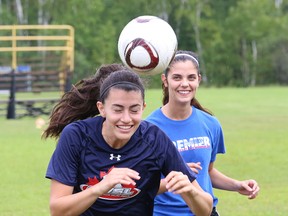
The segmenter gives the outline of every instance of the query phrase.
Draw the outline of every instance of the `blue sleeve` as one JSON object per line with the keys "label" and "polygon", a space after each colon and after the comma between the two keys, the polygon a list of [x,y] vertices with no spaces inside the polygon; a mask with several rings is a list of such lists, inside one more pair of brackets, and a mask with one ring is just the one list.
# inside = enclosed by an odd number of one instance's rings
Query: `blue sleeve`
{"label": "blue sleeve", "polygon": [[62,132],[55,150],[50,160],[47,170],[46,174],[46,178],[54,179],[66,185],[72,186],[76,185],[77,179],[78,163],[80,155],[80,151],[81,136],[79,130],[77,130],[75,126],[67,125]]}
{"label": "blue sleeve", "polygon": [[216,121],[217,123],[215,127],[214,128],[214,136],[212,142],[212,148],[211,162],[214,162],[216,159],[216,155],[219,153],[225,153],[226,149],[225,151],[224,138],[223,131],[221,126],[217,119]]}

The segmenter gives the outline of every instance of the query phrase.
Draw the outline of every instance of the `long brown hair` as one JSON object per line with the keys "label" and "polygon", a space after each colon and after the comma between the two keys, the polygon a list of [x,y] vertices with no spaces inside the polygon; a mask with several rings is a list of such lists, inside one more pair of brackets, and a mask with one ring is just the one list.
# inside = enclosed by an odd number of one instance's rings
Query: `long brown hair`
{"label": "long brown hair", "polygon": [[[197,69],[197,72],[199,76],[200,74],[200,70],[198,58],[196,54],[194,52],[188,51],[178,50],[180,51],[177,51],[174,58],[170,63],[168,67],[165,71],[164,73],[166,77],[169,72],[172,65],[178,62],[180,62],[191,61]],[[194,97],[191,101],[191,106],[193,106],[211,115],[213,115],[213,113],[207,109],[202,106],[198,100]],[[162,104],[164,105],[168,103],[169,101],[169,92],[167,87],[165,87],[164,83],[162,83],[162,87],[163,95]]]}
{"label": "long brown hair", "polygon": [[95,75],[89,78],[80,80],[76,84],[72,86],[71,90],[63,94],[62,98],[60,100],[53,109],[49,119],[49,124],[47,128],[41,137],[45,139],[49,137],[53,138],[58,138],[65,126],[74,121],[84,119],[95,116],[99,114],[99,112],[96,106],[97,101],[100,99],[100,88],[104,80],[111,74],[117,71],[123,70],[127,70],[123,65],[119,64],[112,64],[108,65],[104,65],[99,68],[95,74]]}

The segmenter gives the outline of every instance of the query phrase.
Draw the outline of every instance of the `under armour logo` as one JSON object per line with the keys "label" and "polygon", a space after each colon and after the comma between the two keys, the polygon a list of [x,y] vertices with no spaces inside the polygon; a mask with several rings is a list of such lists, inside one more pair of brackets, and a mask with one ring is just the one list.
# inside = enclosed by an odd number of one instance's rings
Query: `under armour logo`
{"label": "under armour logo", "polygon": [[114,154],[110,154],[110,160],[117,159],[117,161],[120,161],[121,155],[114,156]]}

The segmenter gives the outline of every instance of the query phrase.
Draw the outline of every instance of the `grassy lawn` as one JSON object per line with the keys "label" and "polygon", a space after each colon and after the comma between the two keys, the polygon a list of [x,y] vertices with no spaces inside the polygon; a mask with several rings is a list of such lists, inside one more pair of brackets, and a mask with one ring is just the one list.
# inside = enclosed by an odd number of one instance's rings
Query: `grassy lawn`
{"label": "grassy lawn", "polygon": [[[288,87],[265,87],[261,88],[248,88],[244,89],[230,88],[199,88],[197,95],[198,100],[215,114],[222,124],[224,132],[227,154],[218,156],[215,166],[221,171],[229,176],[239,179],[255,178],[261,186],[261,191],[256,200],[249,200],[245,197],[233,192],[214,190],[219,199],[218,208],[222,216],[231,215],[274,216],[287,215],[288,210],[287,201],[288,188],[287,184],[288,178],[286,165],[288,161],[287,152],[288,140],[285,134],[288,130]],[[47,165],[55,146],[55,140],[41,141],[41,130],[35,127],[35,118],[26,117],[21,119],[7,120],[3,115],[0,119],[0,144],[1,148],[0,167],[1,171],[0,204],[1,216],[28,216],[49,215],[49,180],[44,178]],[[161,106],[161,98],[162,92],[158,90],[148,90],[146,94],[147,106],[144,117],[153,110]],[[42,116],[46,121],[48,116]],[[49,95],[52,99],[56,95]],[[23,97],[21,94],[16,96]]]}
{"label": "grassy lawn", "polygon": [[218,205],[221,215],[237,215],[241,216],[245,215],[266,216],[287,215],[288,207],[286,203],[287,199],[288,188],[287,184],[288,180],[286,163],[288,163],[287,152],[288,140],[286,136],[288,129],[288,100],[287,98],[288,88],[271,88],[237,89],[200,89],[198,94],[200,101],[214,112],[222,124],[224,131],[227,153],[224,155],[219,155],[215,165],[222,172],[232,177],[239,179],[244,179],[255,178],[261,186],[261,191],[256,200],[249,200],[245,197],[231,192],[215,190],[216,193],[220,200]]}

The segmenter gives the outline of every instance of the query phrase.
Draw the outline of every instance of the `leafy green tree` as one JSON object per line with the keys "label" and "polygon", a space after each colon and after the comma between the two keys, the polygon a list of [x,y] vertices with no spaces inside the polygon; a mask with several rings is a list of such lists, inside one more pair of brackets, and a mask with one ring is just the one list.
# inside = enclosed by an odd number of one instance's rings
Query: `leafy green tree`
{"label": "leafy green tree", "polygon": [[[265,84],[266,81],[262,79],[264,73],[269,78],[270,82],[275,82],[275,77],[271,76],[271,72],[274,73],[272,65],[265,62],[268,58],[266,49],[268,48],[266,43],[276,36],[276,29],[279,29],[279,25],[277,24],[279,17],[276,12],[277,10],[272,1],[250,0],[242,0],[234,7],[230,8],[229,15],[225,21],[224,25],[225,29],[223,36],[225,43],[221,43],[220,48],[227,53],[231,57],[229,61],[226,62],[227,66],[227,74],[232,71],[229,70],[232,69],[233,75],[232,85],[249,86],[258,84]],[[261,67],[265,65],[267,67]]]}
{"label": "leafy green tree", "polygon": [[[96,68],[103,64],[114,62],[120,62],[117,47],[118,38],[124,26],[135,17],[142,15],[155,15],[167,21],[175,31],[178,39],[178,48],[191,50],[197,53],[200,59],[201,72],[204,79],[204,84],[214,86],[247,86],[273,84],[279,84],[288,85],[288,71],[286,62],[288,54],[288,41],[287,37],[288,31],[288,2],[279,0],[270,1],[256,0],[183,0],[179,1],[171,0],[123,0],[119,1],[111,0],[68,0],[64,1],[54,0],[19,0],[15,1],[5,0],[0,0],[0,25],[39,24],[59,24],[72,25],[75,29],[75,68],[74,79],[77,80],[94,73]],[[160,75],[149,77],[152,87],[160,87]],[[0,60],[7,57],[0,53]],[[23,30],[22,35],[27,34]]]}

